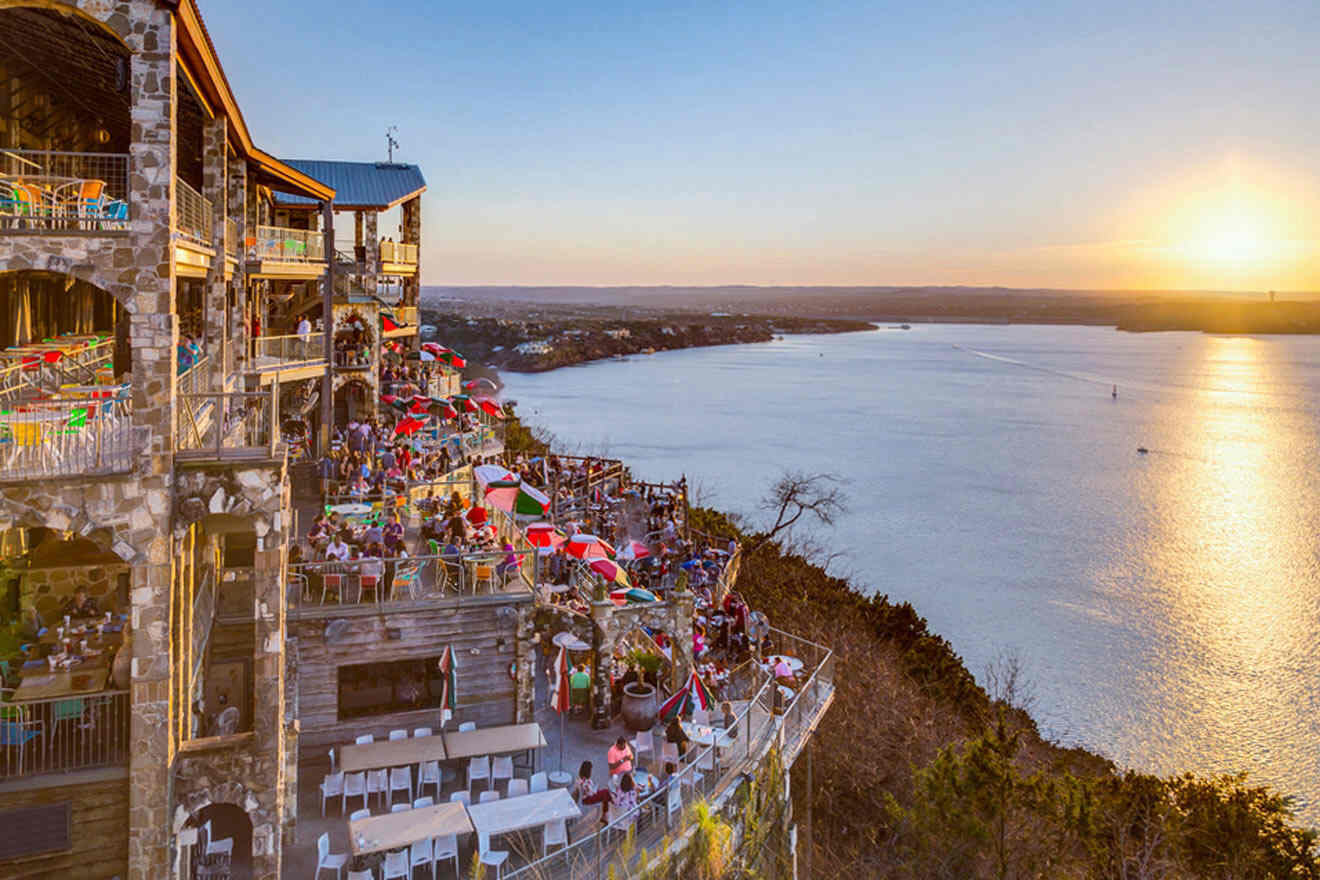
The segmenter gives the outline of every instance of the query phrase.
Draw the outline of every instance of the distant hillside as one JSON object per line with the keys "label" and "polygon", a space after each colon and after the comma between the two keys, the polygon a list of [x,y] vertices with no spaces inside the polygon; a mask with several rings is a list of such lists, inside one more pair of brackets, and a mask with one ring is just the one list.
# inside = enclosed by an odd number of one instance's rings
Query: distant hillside
{"label": "distant hillside", "polygon": [[[425,287],[422,304],[438,311],[450,310],[510,317],[540,310],[555,311],[585,306],[616,309],[624,315],[652,311],[691,311],[894,322],[1043,323],[1106,325],[1129,329],[1202,329],[1213,332],[1316,332],[1292,315],[1281,321],[1268,318],[1268,294],[1207,291],[1111,291],[952,287],[722,287]],[[1289,294],[1290,305],[1305,310],[1320,294]],[[1280,329],[1250,329],[1257,326]]]}

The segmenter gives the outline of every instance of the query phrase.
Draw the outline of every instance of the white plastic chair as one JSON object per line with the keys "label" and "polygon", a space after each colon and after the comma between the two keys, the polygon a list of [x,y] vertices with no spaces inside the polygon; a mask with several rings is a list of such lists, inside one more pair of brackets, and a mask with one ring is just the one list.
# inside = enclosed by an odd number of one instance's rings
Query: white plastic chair
{"label": "white plastic chair", "polygon": [[386,801],[388,793],[388,769],[381,768],[366,771],[367,776],[366,780],[368,796],[378,793],[382,807],[386,806]]}
{"label": "white plastic chair", "polygon": [[344,773],[332,773],[326,775],[320,784],[321,802],[321,815],[325,817],[325,807],[327,799],[336,796],[341,796],[341,813],[342,809],[344,782]]}
{"label": "white plastic chair", "polygon": [[459,868],[457,834],[452,834],[444,836],[433,838],[433,864],[437,864],[440,860],[453,857],[455,871],[455,880],[461,877]]}
{"label": "white plastic chair", "polygon": [[413,792],[411,767],[397,767],[391,769],[389,775],[389,800],[392,805],[394,791],[405,791],[410,802],[413,798]]}
{"label": "white plastic chair", "polygon": [[451,793],[449,800],[453,802],[461,803],[468,807],[471,803],[470,793],[466,790],[461,790]]}
{"label": "white plastic chair", "polygon": [[467,787],[470,791],[473,783],[477,780],[482,779],[486,780],[488,787],[491,785],[491,768],[489,756],[471,757],[468,767],[468,774]]}
{"label": "white plastic chair", "polygon": [[408,738],[408,731],[405,729],[390,730],[388,737],[389,741],[394,741],[406,739]]}
{"label": "white plastic chair", "polygon": [[497,756],[492,759],[491,782],[492,787],[497,787],[500,780],[512,780],[513,776],[513,761],[511,756]]}
{"label": "white plastic chair", "polygon": [[432,839],[426,838],[412,844],[410,848],[410,871],[421,865],[425,865],[433,879],[435,875]]}
{"label": "white plastic chair", "polygon": [[355,744],[370,744],[374,743],[374,735],[370,734],[365,734],[356,737]]}
{"label": "white plastic chair", "polygon": [[397,813],[412,810],[412,805],[408,803],[393,804],[390,809],[390,813]]}
{"label": "white plastic chair", "polygon": [[641,752],[650,752],[654,756],[654,744],[652,731],[646,730],[637,733],[631,744],[635,752],[640,755]]}
{"label": "white plastic chair", "polygon": [[433,784],[435,788],[435,796],[439,797],[442,786],[442,774],[438,761],[427,761],[420,764],[417,788],[417,794],[421,794],[427,784]]}
{"label": "white plastic chair", "polygon": [[433,736],[433,731],[431,727],[420,727],[413,730],[413,738],[425,737]]}
{"label": "white plastic chair", "polygon": [[409,863],[409,853],[407,849],[396,852],[387,852],[384,860],[382,880],[411,880],[411,869]]}
{"label": "white plastic chair", "polygon": [[333,747],[328,749],[328,753],[330,765],[330,770],[332,773],[336,771],[336,752]]}
{"label": "white plastic chair", "polygon": [[412,805],[414,809],[419,809],[425,807],[429,807],[434,805],[434,799],[430,796],[426,796],[424,797],[420,797],[414,800]]}
{"label": "white plastic chair", "polygon": [[478,832],[478,840],[479,862],[484,866],[496,868],[496,880],[502,876],[502,868],[509,856],[508,851],[494,851],[490,849],[489,833],[484,832]]}
{"label": "white plastic chair", "polygon": [[350,816],[350,821],[355,821],[361,819],[370,817],[371,813],[370,809],[361,809],[353,812]]}
{"label": "white plastic chair", "polygon": [[666,816],[667,820],[672,817],[675,813],[681,813],[682,809],[682,789],[681,785],[672,782],[669,786],[666,798]]}
{"label": "white plastic chair", "polygon": [[458,729],[459,732],[472,731],[476,730],[477,726],[475,722],[467,721],[459,724]]}
{"label": "white plastic chair", "polygon": [[317,850],[318,858],[315,877],[319,877],[321,870],[334,870],[337,878],[341,876],[342,870],[349,858],[347,853],[331,854],[330,849],[330,838],[328,832],[320,835],[317,841]]}
{"label": "white plastic chair", "polygon": [[566,848],[568,841],[566,820],[560,819],[543,825],[543,857],[547,856],[550,847],[555,845]]}
{"label": "white plastic chair", "polygon": [[368,794],[366,784],[366,776],[365,772],[345,774],[341,813],[347,813],[347,798],[362,796],[362,808],[368,808]]}
{"label": "white plastic chair", "polygon": [[359,871],[349,870],[347,877],[350,880],[375,880],[374,872],[370,869]]}
{"label": "white plastic chair", "polygon": [[548,776],[546,772],[540,771],[531,776],[529,782],[529,792],[533,793],[548,791]]}
{"label": "white plastic chair", "polygon": [[507,797],[511,798],[517,796],[525,795],[529,793],[529,784],[528,780],[515,778],[509,780],[507,788]]}
{"label": "white plastic chair", "polygon": [[500,793],[496,790],[488,790],[481,793],[479,797],[479,803],[485,803],[500,800]]}

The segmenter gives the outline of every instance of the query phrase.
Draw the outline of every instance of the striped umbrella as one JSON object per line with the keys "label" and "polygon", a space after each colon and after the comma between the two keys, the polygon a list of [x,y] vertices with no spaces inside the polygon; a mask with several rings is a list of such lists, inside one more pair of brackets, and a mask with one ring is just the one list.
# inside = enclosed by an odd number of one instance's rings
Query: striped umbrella
{"label": "striped umbrella", "polygon": [[429,353],[433,355],[439,355],[449,350],[438,343],[432,342],[425,342],[420,345],[421,350]]}
{"label": "striped umbrella", "polygon": [[505,467],[498,465],[479,465],[473,468],[473,475],[478,482],[484,485],[488,485],[493,482],[501,481],[520,480],[519,475]]}
{"label": "striped umbrella", "polygon": [[447,419],[453,419],[457,417],[458,412],[446,398],[436,398],[431,403],[431,408],[437,410],[440,417]]}
{"label": "striped umbrella", "polygon": [[475,398],[480,409],[489,415],[500,418],[504,418],[504,412],[502,407],[493,399],[487,397]]}
{"label": "striped umbrella", "polygon": [[567,537],[553,524],[545,522],[537,522],[526,526],[525,534],[529,543],[536,548],[553,548],[561,546],[567,541]]}
{"label": "striped umbrella", "polygon": [[457,689],[456,668],[456,658],[452,646],[448,646],[443,653],[439,662],[439,669],[443,676],[442,697],[442,707],[446,713],[445,717],[449,717],[456,708],[456,693]]}
{"label": "striped umbrella", "polygon": [[618,589],[611,592],[609,597],[617,604],[652,602],[659,601],[658,597],[650,591],[640,587],[632,586],[625,589]]}
{"label": "striped umbrella", "polygon": [[459,369],[466,367],[466,359],[459,353],[451,349],[448,349],[436,355],[438,360],[454,368]]}
{"label": "striped umbrella", "polygon": [[566,546],[568,554],[578,559],[601,559],[616,556],[614,548],[602,539],[594,535],[586,534],[578,534],[571,537]]}
{"label": "striped umbrella", "polygon": [[471,396],[464,394],[454,395],[450,398],[452,405],[461,412],[475,413],[480,411],[480,407]]}
{"label": "striped umbrella", "polygon": [[493,481],[486,485],[485,498],[487,504],[515,516],[542,517],[549,511],[550,499],[542,492],[519,479]]}
{"label": "striped umbrella", "polygon": [[686,683],[659,707],[658,714],[660,719],[666,722],[686,714],[692,709],[699,708],[709,711],[714,703],[713,695],[695,671],[690,674]]}
{"label": "striped umbrella", "polygon": [[588,565],[591,570],[600,575],[608,581],[618,584],[625,589],[632,586],[627,573],[620,565],[607,558],[597,558],[589,560]]}
{"label": "striped umbrella", "polygon": [[401,435],[409,435],[415,433],[425,426],[425,421],[415,418],[404,418],[395,426],[394,433],[396,436]]}

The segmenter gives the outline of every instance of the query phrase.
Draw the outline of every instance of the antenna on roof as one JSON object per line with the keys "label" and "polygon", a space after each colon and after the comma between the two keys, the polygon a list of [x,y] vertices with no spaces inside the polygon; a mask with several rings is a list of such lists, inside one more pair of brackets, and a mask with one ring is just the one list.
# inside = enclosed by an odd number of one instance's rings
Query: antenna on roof
{"label": "antenna on roof", "polygon": [[394,135],[397,131],[397,126],[389,126],[386,133],[387,139],[388,162],[393,164],[393,150],[400,146]]}

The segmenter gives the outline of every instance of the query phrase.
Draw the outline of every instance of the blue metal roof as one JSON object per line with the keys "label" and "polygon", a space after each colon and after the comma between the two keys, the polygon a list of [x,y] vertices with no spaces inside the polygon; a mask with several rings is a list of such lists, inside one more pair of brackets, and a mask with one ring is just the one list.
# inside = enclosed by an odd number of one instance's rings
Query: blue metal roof
{"label": "blue metal roof", "polygon": [[[384,210],[426,189],[426,183],[418,166],[409,164],[310,160],[281,160],[287,165],[335,189],[335,207]],[[301,196],[278,192],[273,195],[278,206],[314,206],[315,200]]]}

